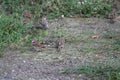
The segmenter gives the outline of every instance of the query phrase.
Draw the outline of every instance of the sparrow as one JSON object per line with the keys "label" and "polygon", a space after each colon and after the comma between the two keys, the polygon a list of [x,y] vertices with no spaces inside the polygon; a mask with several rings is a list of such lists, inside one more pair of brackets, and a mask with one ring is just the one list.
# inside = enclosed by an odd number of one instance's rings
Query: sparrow
{"label": "sparrow", "polygon": [[117,14],[116,13],[116,9],[112,9],[112,12],[108,15],[108,19],[110,19],[109,23],[110,22],[112,24],[116,23],[115,22],[115,20],[114,20]]}
{"label": "sparrow", "polygon": [[47,19],[45,15],[42,15],[41,19],[38,26],[35,27],[38,29],[44,29],[45,30],[49,29],[49,27]]}
{"label": "sparrow", "polygon": [[56,48],[59,53],[64,46],[65,42],[65,41],[64,37],[60,37],[56,40],[55,44],[55,48]]}
{"label": "sparrow", "polygon": [[31,11],[25,10],[23,12],[23,16],[24,18],[28,18],[31,19],[32,15],[30,12]]}
{"label": "sparrow", "polygon": [[41,23],[45,29],[48,29],[49,28],[47,19],[45,15],[43,15],[42,18]]}
{"label": "sparrow", "polygon": [[41,50],[44,46],[43,47],[43,42],[40,42],[35,39],[32,39],[32,48],[37,51],[41,51]]}
{"label": "sparrow", "polygon": [[27,24],[30,20],[32,18],[32,14],[29,12],[31,11],[25,10],[23,12],[23,17],[22,22],[25,24]]}
{"label": "sparrow", "polygon": [[115,23],[114,18],[114,14],[110,13],[112,14],[109,14],[109,20],[110,18],[109,22],[112,24]]}

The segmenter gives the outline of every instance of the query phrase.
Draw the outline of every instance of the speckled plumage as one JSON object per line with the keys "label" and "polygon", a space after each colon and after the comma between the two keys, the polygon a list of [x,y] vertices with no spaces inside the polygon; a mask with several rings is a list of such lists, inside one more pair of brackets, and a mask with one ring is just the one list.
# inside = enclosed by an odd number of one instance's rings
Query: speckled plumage
{"label": "speckled plumage", "polygon": [[64,47],[65,41],[64,37],[61,37],[57,39],[56,42],[56,48],[58,52],[61,51],[62,48]]}
{"label": "speckled plumage", "polygon": [[36,39],[32,39],[32,48],[37,51],[41,51],[41,48],[43,48],[43,43],[38,42]]}

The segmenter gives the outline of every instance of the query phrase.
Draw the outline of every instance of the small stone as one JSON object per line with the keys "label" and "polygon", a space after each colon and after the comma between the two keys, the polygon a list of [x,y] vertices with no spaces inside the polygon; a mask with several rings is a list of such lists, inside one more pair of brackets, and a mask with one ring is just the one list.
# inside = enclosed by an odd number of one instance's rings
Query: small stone
{"label": "small stone", "polygon": [[15,70],[12,70],[12,72],[15,72]]}
{"label": "small stone", "polygon": [[62,18],[64,18],[64,15],[61,15]]}
{"label": "small stone", "polygon": [[96,57],[98,56],[97,54]]}
{"label": "small stone", "polygon": [[26,63],[25,59],[24,61],[23,59],[23,63]]}
{"label": "small stone", "polygon": [[27,80],[36,80],[34,78],[30,78]]}

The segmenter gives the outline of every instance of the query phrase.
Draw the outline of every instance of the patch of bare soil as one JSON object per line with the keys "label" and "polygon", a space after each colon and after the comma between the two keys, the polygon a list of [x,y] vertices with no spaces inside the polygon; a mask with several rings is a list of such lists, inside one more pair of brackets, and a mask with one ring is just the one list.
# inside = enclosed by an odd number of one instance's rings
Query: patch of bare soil
{"label": "patch of bare soil", "polygon": [[[31,51],[31,50],[27,48],[26,50],[7,50],[3,53],[6,54],[1,58],[0,59],[0,80],[91,80],[90,78],[84,75],[78,74],[64,74],[61,72],[65,69],[74,68],[85,64],[91,62],[104,61],[108,59],[115,58],[119,59],[118,55],[119,51],[112,50],[111,45],[112,41],[115,41],[112,39],[107,39],[106,34],[107,36],[111,33],[107,33],[109,32],[113,33],[117,33],[118,37],[120,34],[120,23],[118,20],[115,24],[111,24],[107,22],[109,21],[105,19],[89,18],[64,18],[62,21],[63,24],[64,22],[64,26],[62,26],[65,31],[65,37],[66,41],[65,46],[59,54],[54,48],[50,50],[46,50],[41,52]],[[59,26],[55,26],[59,23],[61,23],[60,21],[52,20],[50,24],[50,29],[51,33],[57,30]],[[111,38],[112,37],[107,37],[109,38]]]}

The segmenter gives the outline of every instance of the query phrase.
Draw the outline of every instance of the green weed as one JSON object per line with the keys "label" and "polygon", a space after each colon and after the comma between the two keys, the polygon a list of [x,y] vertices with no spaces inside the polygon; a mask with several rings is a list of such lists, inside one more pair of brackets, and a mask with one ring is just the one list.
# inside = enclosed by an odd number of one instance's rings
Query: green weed
{"label": "green weed", "polygon": [[104,38],[108,40],[109,40],[111,46],[110,49],[114,51],[120,51],[120,44],[119,35],[120,37],[119,33],[118,33],[115,31],[110,31],[112,32],[108,31],[105,35],[104,33],[103,39]]}
{"label": "green weed", "polygon": [[4,53],[0,52],[0,57],[3,57],[4,55]]}
{"label": "green weed", "polygon": [[97,16],[98,14],[101,15],[107,15],[111,10],[111,3],[109,1],[105,0],[85,0],[80,3],[81,5],[81,6],[80,10],[81,8],[81,13],[86,15],[88,17],[93,16]]}
{"label": "green weed", "polygon": [[27,10],[31,11],[33,15],[39,17],[41,13],[46,13],[49,18],[56,17],[62,15],[69,16],[75,14],[82,14],[86,16],[90,16],[97,15],[97,14],[104,15],[108,14],[111,10],[111,4],[109,0],[82,0],[80,3],[80,0],[63,0],[65,1],[61,0],[35,0],[36,1],[30,0],[20,0],[22,1],[18,0],[14,1],[8,0],[4,0],[6,1],[1,1],[0,3],[1,3],[3,8],[6,12],[14,14],[13,13],[23,14],[22,13],[23,10]]}
{"label": "green weed", "polygon": [[[103,78],[106,80],[120,80],[120,69],[119,65],[120,67],[119,60],[114,60],[112,61],[107,61],[107,65],[106,62],[100,63],[102,62],[96,63],[95,62],[93,63],[85,64],[85,65],[72,69],[67,69],[62,72],[62,73],[67,74],[72,74],[70,73],[79,74],[84,74],[93,80],[97,80],[95,79],[100,80],[102,79],[100,78],[104,79]],[[115,63],[114,61],[115,61],[116,61]],[[113,65],[113,61],[114,63]]]}
{"label": "green weed", "polygon": [[19,20],[11,16],[8,16],[3,13],[3,14],[0,15],[0,25],[1,23],[0,28],[0,47],[2,48],[14,42],[15,43],[19,43],[20,39],[20,36],[21,38],[23,33],[26,29],[26,27],[22,24],[21,23]]}
{"label": "green weed", "polygon": [[113,44],[112,45],[112,50],[115,50],[120,51],[120,40],[115,40]]}

